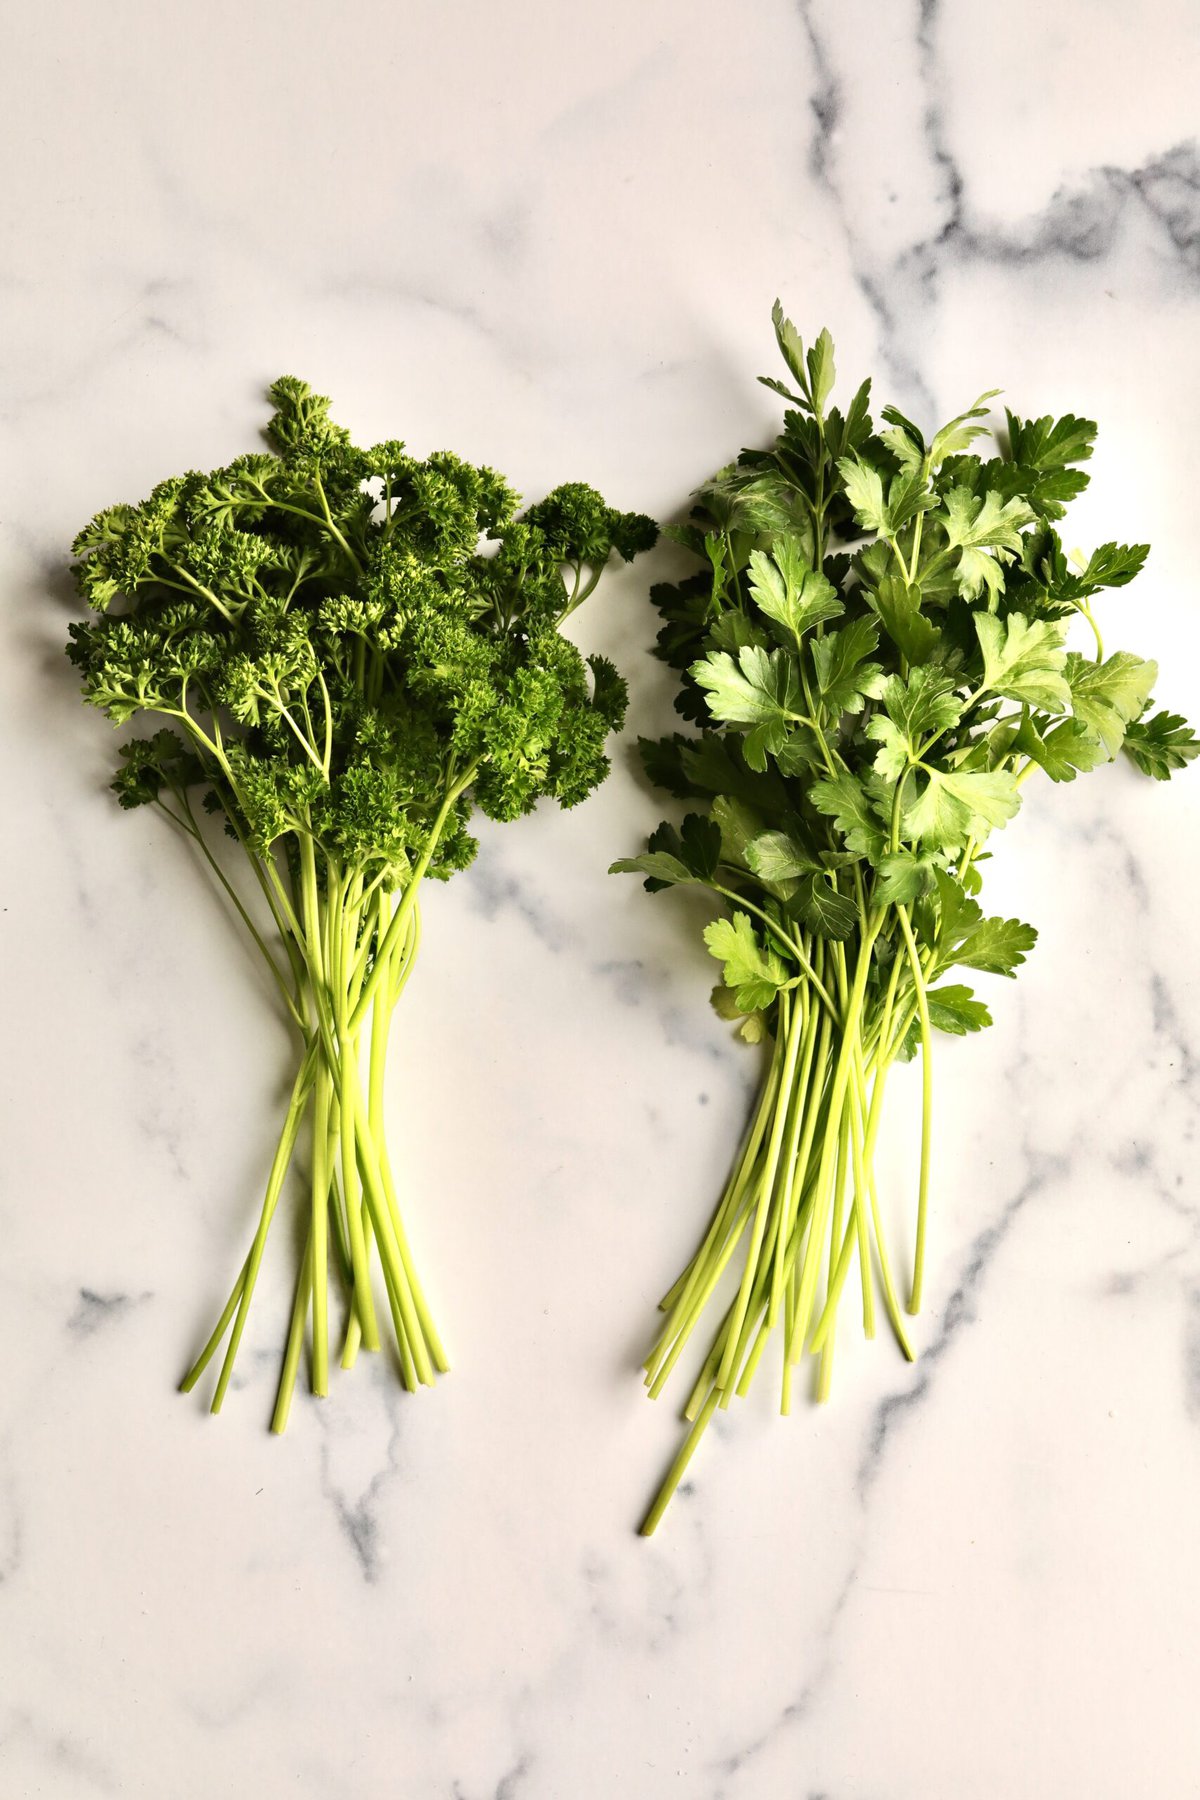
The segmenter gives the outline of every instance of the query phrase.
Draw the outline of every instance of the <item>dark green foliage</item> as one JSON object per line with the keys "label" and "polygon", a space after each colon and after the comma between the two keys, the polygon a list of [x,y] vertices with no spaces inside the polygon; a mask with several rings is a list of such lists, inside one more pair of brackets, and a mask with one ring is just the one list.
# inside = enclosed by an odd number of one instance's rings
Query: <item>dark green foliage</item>
{"label": "dark green foliage", "polygon": [[1200,740],[1180,715],[1162,711],[1130,723],[1126,728],[1124,750],[1142,772],[1157,779],[1168,779],[1171,773],[1183,768],[1200,753]]}
{"label": "dark green foliage", "polygon": [[[751,1042],[770,1046],[758,1110],[698,1254],[662,1302],[667,1317],[645,1370],[656,1395],[735,1256],[742,1273],[685,1412],[692,1429],[642,1527],[653,1531],[714,1408],[745,1392],[773,1327],[784,1335],[782,1410],[788,1411],[792,1372],[805,1349],[820,1353],[817,1395],[827,1394],[839,1295],[852,1261],[859,1265],[865,1333],[873,1334],[876,1270],[895,1338],[911,1357],[875,1191],[872,1154],[890,1065],[922,1051],[922,1146],[909,1311],[920,1306],[931,1154],[931,1034],[966,1036],[990,1025],[990,1013],[967,986],[938,979],[952,968],[1012,977],[1036,942],[1031,926],[984,914],[976,899],[988,836],[1015,817],[1030,773],[1066,782],[1125,751],[1142,770],[1161,779],[1196,755],[1200,742],[1175,714],[1146,714],[1156,666],[1124,651],[1105,656],[1091,603],[1102,590],[1124,588],[1143,568],[1146,546],[1105,543],[1086,560],[1069,561],[1053,524],[1086,485],[1096,426],[1077,417],[1007,418],[1007,439],[988,460],[973,453],[996,395],[988,393],[930,437],[892,405],[872,424],[864,382],[844,415],[827,404],[834,384],[834,348],[826,331],[807,349],[777,304],[772,320],[789,379],[766,383],[791,403],[774,446],[744,453],[698,491],[690,524],[674,534],[702,566],[651,596],[665,621],[657,652],[680,674],[679,712],[703,730],[641,745],[646,774],[670,795],[708,809],[654,831],[646,853],[613,864],[654,890],[683,883],[707,887],[726,910],[703,934],[723,973],[712,1003]],[[1066,647],[1077,615],[1093,633],[1095,655]]]}
{"label": "dark green foliage", "polygon": [[[419,889],[426,874],[443,879],[470,864],[477,847],[468,827],[474,807],[497,821],[518,818],[544,797],[574,806],[605,777],[607,738],[625,719],[626,683],[604,657],[584,658],[559,628],[595,586],[614,552],[627,561],[656,539],[651,520],[611,509],[591,487],[567,483],[520,516],[517,496],[498,474],[445,453],[415,460],[395,441],[360,451],[304,382],[285,376],[270,389],[277,410],[266,431],[273,450],[161,483],[141,505],[107,508],[75,540],[75,578],[93,617],[72,626],[69,650],[88,699],[118,725],[145,714],[166,724],[123,747],[114,787],[123,808],[157,804],[203,855],[266,963],[303,1048],[256,1236],[221,1322],[182,1385],[190,1389],[230,1330],[212,1409],[218,1411],[228,1387],[271,1220],[303,1125],[309,1121],[311,1207],[274,1423],[285,1425],[311,1307],[313,1392],[328,1393],[330,1246],[349,1289],[342,1363],[380,1345],[370,1261],[380,1261],[402,1379],[413,1388],[449,1367],[410,1255],[387,1153],[382,1100],[388,1024],[420,944]],[[256,886],[247,903],[202,829],[196,796],[245,852]]]}
{"label": "dark green foliage", "polygon": [[600,658],[588,665],[558,627],[615,552],[627,560],[655,541],[652,521],[609,508],[592,488],[570,482],[519,516],[517,497],[499,475],[444,453],[417,461],[394,441],[360,451],[304,382],[284,376],[270,390],[277,409],[266,430],[275,453],[243,456],[224,469],[163,481],[140,506],[115,506],[98,515],[75,540],[75,580],[97,617],[72,627],[70,651],[89,699],[119,724],[145,711],[175,720],[192,743],[158,732],[144,747],[126,746],[115,786],[126,807],[156,798],[161,789],[206,785],[260,855],[288,833],[310,830],[320,850],[397,884],[424,848],[448,794],[452,810],[431,850],[429,873],[444,875],[466,864],[474,848],[464,829],[472,802],[494,819],[515,819],[545,796],[573,806],[595,787],[608,769],[603,742],[623,721],[627,691],[617,672]]}
{"label": "dark green foliage", "polygon": [[[1074,567],[1051,523],[1085,484],[1097,428],[1072,415],[1025,420],[1007,412],[1007,440],[989,461],[971,453],[994,395],[987,394],[930,439],[895,407],[884,407],[879,431],[868,414],[869,384],[860,386],[845,417],[826,406],[835,369],[827,332],[808,350],[777,306],[773,323],[792,383],[767,382],[795,403],[773,448],[746,452],[697,493],[691,524],[675,534],[705,566],[650,595],[665,620],[657,651],[681,676],[678,710],[708,731],[641,745],[650,779],[679,798],[727,797],[756,808],[764,828],[787,818],[830,859],[829,890],[805,881],[786,897],[790,918],[818,939],[846,937],[855,907],[864,929],[874,904],[882,908],[881,945],[895,934],[893,907],[926,899],[929,930],[938,942],[936,871],[957,869],[968,883],[987,836],[1017,812],[1020,774],[1035,764],[1059,782],[1111,759],[1122,746],[1144,772],[1163,777],[1195,755],[1196,739],[1174,714],[1141,719],[1156,666],[1124,652],[1094,660],[1065,648],[1067,626],[1103,589],[1124,587],[1142,568],[1148,547],[1107,543]],[[747,892],[769,911],[780,899],[751,864],[719,870],[718,883]]]}

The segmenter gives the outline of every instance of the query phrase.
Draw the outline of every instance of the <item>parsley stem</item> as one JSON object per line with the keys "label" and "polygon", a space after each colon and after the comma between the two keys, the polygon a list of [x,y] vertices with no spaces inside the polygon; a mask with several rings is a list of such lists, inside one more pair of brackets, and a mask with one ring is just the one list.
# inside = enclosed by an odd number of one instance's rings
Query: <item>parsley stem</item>
{"label": "parsley stem", "polygon": [[710,1393],[700,1413],[687,1435],[639,1529],[641,1536],[653,1535],[688,1466],[697,1446],[715,1411],[719,1396],[718,1390],[714,1388]]}
{"label": "parsley stem", "polygon": [[[393,972],[389,991],[377,994],[372,1010],[368,1091],[368,1128],[378,1159],[380,1181],[406,1287],[412,1318],[404,1307],[406,1322],[413,1334],[414,1352],[418,1373],[427,1385],[432,1383],[429,1355],[439,1372],[447,1372],[449,1364],[412,1265],[407,1238],[400,1213],[385,1142],[383,1113],[385,1069],[391,1009],[411,970],[414,937],[418,928],[411,917],[409,930],[399,954],[404,967],[398,978]],[[382,941],[385,904],[379,901],[377,933]]]}
{"label": "parsley stem", "polygon": [[[865,1121],[852,1117],[852,1133],[862,1133],[858,1139],[870,1209],[886,1312],[900,1347],[907,1360],[912,1361],[914,1356],[904,1323],[898,1299],[880,1211],[874,1173],[874,1143],[870,1118]],[[882,1101],[883,1086],[889,1065],[876,1066],[876,1082],[871,1095],[872,1108]],[[862,1090],[865,1096],[865,1072]]]}
{"label": "parsley stem", "polygon": [[[220,616],[228,623],[234,623],[234,615],[210,588],[193,577],[188,570],[176,564],[168,558],[163,558],[185,586],[184,591],[190,591],[198,594],[211,604]],[[164,585],[178,586],[178,583],[164,583]]]}
{"label": "parsley stem", "polygon": [[913,1277],[908,1304],[910,1314],[918,1314],[922,1298],[926,1224],[932,1141],[932,1035],[923,969],[906,906],[898,906],[897,910],[905,940],[912,972],[921,1027],[922,1085],[922,1124],[918,1205]]}
{"label": "parsley stem", "polygon": [[1087,598],[1071,602],[1076,611],[1085,618],[1093,633],[1096,646],[1096,653],[1095,660],[1097,664],[1104,663],[1104,641],[1098,624]]}
{"label": "parsley stem", "polygon": [[415,904],[420,883],[428,868],[446,822],[454,806],[476,777],[480,765],[476,763],[456,779],[447,790],[429,831],[424,847],[406,882],[400,904],[393,916],[371,973],[365,984],[349,1023],[350,1029],[355,1030],[362,1024],[367,1008],[373,1000],[385,967],[389,966],[391,954],[407,926],[408,919]]}
{"label": "parsley stem", "polygon": [[333,519],[325,489],[319,469],[314,472],[314,486],[324,515],[323,520],[326,529],[341,548],[357,574],[361,575],[363,571],[362,563],[351,547]]}
{"label": "parsley stem", "polygon": [[[316,1001],[339,1104],[339,1145],[341,1179],[353,1273],[354,1306],[359,1316],[363,1345],[370,1351],[379,1350],[380,1342],[369,1280],[360,1208],[354,1118],[349,1089],[355,1039],[346,1028],[344,1016],[344,992],[339,1000],[345,954],[345,923],[339,918],[338,879],[331,862],[327,867],[328,959],[326,964],[321,948],[321,904],[317,885],[314,847],[310,836],[300,839],[301,888],[307,940],[315,947]],[[330,1039],[329,1006],[333,1009],[336,1045]],[[347,1339],[343,1347],[343,1367],[348,1353],[352,1361],[355,1352]]]}
{"label": "parsley stem", "polygon": [[212,1358],[223,1339],[240,1301],[244,1289],[249,1267],[249,1258],[248,1254],[220,1317],[203,1350],[180,1382],[180,1392],[190,1392]]}
{"label": "parsley stem", "polygon": [[[782,1148],[787,1106],[776,1105],[768,1146],[767,1157],[752,1228],[751,1240],[725,1352],[717,1376],[717,1387],[728,1389],[738,1339],[744,1321],[755,1271],[767,1223],[767,1212],[774,1190],[775,1180]],[[785,1096],[789,1096],[800,1045],[800,1033],[796,1028],[796,1008],[790,1004],[788,994],[781,993],[779,1001],[785,1050],[780,1089]]]}
{"label": "parsley stem", "polygon": [[797,1166],[806,1166],[815,1121],[810,1086],[814,1058],[821,1033],[827,1043],[829,1026],[828,1016],[822,1013],[819,1023],[817,1006],[805,1004],[803,1011],[803,1031],[799,1072],[791,1100],[788,1138],[781,1178],[777,1229],[772,1246],[768,1247],[772,1270],[771,1290],[767,1320],[772,1329],[778,1321],[783,1299],[785,1256],[798,1196],[795,1187]]}
{"label": "parsley stem", "polygon": [[[832,1031],[829,1019],[826,1015],[821,1017],[805,1099],[802,1132],[797,1148],[783,1241],[784,1252],[783,1283],[787,1283],[789,1276],[788,1257],[793,1254],[792,1243],[803,1201],[803,1191],[809,1183],[809,1173],[816,1135],[821,1123],[823,1094],[829,1077],[830,1043]],[[790,1328],[786,1336],[790,1342]]]}
{"label": "parsley stem", "polygon": [[855,1048],[854,1067],[852,1073],[852,1097],[849,1109],[850,1137],[854,1189],[853,1220],[856,1226],[862,1300],[862,1326],[864,1335],[869,1341],[875,1334],[874,1293],[871,1266],[869,1227],[867,1216],[867,1190],[863,1140],[867,1102],[861,1033]]}
{"label": "parsley stem", "polygon": [[302,1033],[306,1032],[305,1022],[299,1010],[296,997],[289,988],[276,960],[221,865],[213,855],[193,814],[185,791],[181,791],[180,798],[190,822],[189,832],[218,882],[244,924],[273,977],[287,1011]]}
{"label": "parsley stem", "polygon": [[313,1154],[310,1237],[313,1331],[311,1392],[320,1397],[328,1395],[328,1282],[327,1259],[329,1208],[332,1172],[329,1160],[329,1140],[331,1084],[327,1066],[323,1060],[317,1072],[314,1101]]}
{"label": "parsley stem", "polygon": [[807,1334],[817,1283],[819,1246],[823,1237],[831,1200],[840,1121],[852,1064],[852,1046],[861,1010],[874,940],[879,928],[875,922],[860,948],[832,1081],[828,1123],[823,1145],[817,1181],[812,1228],[802,1270],[795,1325],[797,1341],[802,1342]]}
{"label": "parsley stem", "polygon": [[744,1152],[730,1178],[701,1247],[660,1304],[668,1315],[644,1364],[645,1384],[654,1398],[660,1392],[667,1373],[684,1346],[715,1282],[704,1286],[718,1256],[722,1270],[739,1237],[746,1192],[752,1181],[760,1138],[770,1115],[770,1098],[776,1073],[775,1069],[764,1090],[749,1148]]}
{"label": "parsley stem", "polygon": [[[669,1315],[646,1362],[646,1382],[652,1397],[657,1397],[740,1236],[740,1227],[731,1235],[758,1160],[759,1150],[776,1102],[780,1074],[781,1044],[777,1035],[759,1101],[743,1147],[701,1247],[682,1276],[660,1303]],[[714,1272],[712,1257],[720,1256]]]}
{"label": "parsley stem", "polygon": [[280,701],[276,708],[279,715],[291,730],[303,753],[323,777],[327,776],[325,766],[309,739],[297,724],[288,707]]}
{"label": "parsley stem", "polygon": [[[210,1409],[215,1414],[219,1413],[228,1388],[258,1275],[269,1229],[293,1152],[315,1071],[316,1051],[314,1044],[306,1056],[294,1084],[284,1125],[272,1164],[258,1228],[249,1253],[231,1336]],[[185,1381],[185,1388],[193,1385],[203,1366],[202,1362],[193,1367]]]}
{"label": "parsley stem", "polygon": [[[829,1262],[827,1286],[831,1288],[835,1277],[839,1250],[841,1246],[845,1191],[849,1170],[850,1113],[852,1105],[852,1095],[848,1085],[838,1127],[832,1215],[829,1240]],[[832,1316],[821,1348],[815,1397],[821,1402],[827,1401],[830,1391],[834,1346]],[[837,1308],[834,1296],[834,1313]]]}
{"label": "parsley stem", "polygon": [[821,1355],[818,1398],[826,1401],[829,1391],[826,1354],[832,1351],[834,1323],[837,1309],[859,1236],[857,1221],[860,1210],[857,1189],[851,1200],[851,1218],[843,1236],[835,1230],[830,1234],[831,1274],[827,1289],[825,1303],[812,1334],[809,1345],[810,1353]]}
{"label": "parsley stem", "polygon": [[[300,518],[328,532],[339,546],[358,575],[363,573],[361,562],[331,518],[323,488],[319,491],[324,511],[324,516],[272,497],[260,483],[254,482],[270,510],[283,512]],[[262,502],[248,498],[230,497],[229,505],[249,505],[258,510]]]}
{"label": "parsley stem", "polygon": [[304,1329],[313,1288],[314,1274],[314,1260],[312,1231],[310,1226],[301,1266],[297,1280],[287,1341],[271,1428],[273,1433],[282,1434],[286,1427],[304,1340]]}

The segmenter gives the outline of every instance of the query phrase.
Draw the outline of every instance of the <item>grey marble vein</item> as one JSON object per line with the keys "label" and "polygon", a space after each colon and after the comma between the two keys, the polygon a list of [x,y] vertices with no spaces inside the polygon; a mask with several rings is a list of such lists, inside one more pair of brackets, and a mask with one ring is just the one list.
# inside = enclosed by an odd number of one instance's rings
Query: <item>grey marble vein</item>
{"label": "grey marble vein", "polygon": [[126,1317],[135,1309],[154,1297],[149,1293],[133,1294],[123,1291],[99,1292],[87,1286],[79,1287],[77,1300],[67,1321],[67,1329],[78,1338],[88,1338]]}
{"label": "grey marble vein", "polygon": [[[382,1521],[383,1501],[394,1489],[401,1471],[400,1449],[403,1431],[400,1409],[410,1397],[393,1391],[394,1376],[386,1370],[387,1385],[382,1398],[387,1411],[388,1426],[381,1464],[356,1493],[349,1489],[339,1469],[339,1450],[345,1446],[336,1429],[331,1429],[322,1409],[322,1420],[326,1427],[320,1449],[320,1492],[332,1510],[333,1516],[364,1583],[371,1587],[379,1583],[386,1546]],[[374,1385],[379,1391],[384,1385],[377,1379]]]}

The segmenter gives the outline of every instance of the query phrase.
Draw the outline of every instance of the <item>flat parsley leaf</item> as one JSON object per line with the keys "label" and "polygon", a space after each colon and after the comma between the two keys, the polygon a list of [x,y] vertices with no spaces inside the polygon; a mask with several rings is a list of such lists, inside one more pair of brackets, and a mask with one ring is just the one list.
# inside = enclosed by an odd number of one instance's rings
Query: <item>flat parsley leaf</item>
{"label": "flat parsley leaf", "polygon": [[848,850],[874,860],[883,854],[886,842],[881,820],[863,784],[847,771],[835,776],[815,782],[809,790],[809,797],[815,809],[832,820],[837,830],[843,835]]}
{"label": "flat parsley leaf", "polygon": [[928,990],[927,1000],[931,1021],[935,1028],[954,1035],[963,1035],[989,1027],[993,1022],[987,1006],[975,998],[971,989],[962,985],[948,985]]}
{"label": "flat parsley leaf", "polygon": [[1108,752],[1099,738],[1075,718],[1064,720],[1043,733],[1038,729],[1041,722],[1027,717],[1013,739],[1014,748],[1031,757],[1054,782],[1073,781],[1078,772],[1087,771],[1108,760]]}
{"label": "flat parsley leaf", "polygon": [[1055,622],[1035,621],[1018,612],[1002,620],[989,613],[976,613],[975,624],[984,663],[985,690],[1057,713],[1067,712],[1072,696],[1063,674],[1065,659],[1063,627]]}
{"label": "flat parsley leaf", "polygon": [[1161,710],[1152,717],[1131,722],[1127,728],[1123,745],[1125,752],[1142,772],[1156,779],[1168,779],[1171,773],[1183,768],[1200,753],[1200,740],[1181,716]]}
{"label": "flat parsley leaf", "polygon": [[917,761],[920,741],[929,734],[941,735],[957,724],[962,715],[963,705],[954,692],[954,679],[935,666],[923,665],[912,669],[907,677],[889,676],[880,693],[883,715],[876,714],[867,725],[867,737],[882,744],[874,765],[876,770],[893,780],[898,779],[910,762]]}
{"label": "flat parsley leaf", "polygon": [[749,554],[750,588],[761,613],[781,625],[797,645],[805,632],[840,615],[844,610],[843,603],[830,582],[804,562],[793,539],[785,538],[778,541],[771,556],[756,549]]}
{"label": "flat parsley leaf", "polygon": [[705,690],[712,716],[726,723],[751,726],[742,749],[751,768],[764,771],[767,754],[781,747],[786,738],[789,722],[796,716],[801,700],[800,682],[794,661],[784,650],[767,651],[756,646],[746,646],[739,650],[737,664],[727,652],[716,652],[692,667],[691,674],[699,686]]}
{"label": "flat parsley leaf", "polygon": [[879,863],[874,893],[877,903],[884,905],[911,905],[934,887],[937,866],[931,856],[919,856],[911,850],[903,849],[883,855]]}
{"label": "flat parsley leaf", "polygon": [[641,873],[647,877],[645,884],[647,891],[655,891],[665,886],[687,883],[707,884],[714,879],[721,852],[721,832],[715,821],[698,814],[688,814],[678,830],[666,823],[659,826],[649,839],[648,851],[635,858],[621,859],[610,866],[609,873]]}
{"label": "flat parsley leaf", "polygon": [[959,772],[934,770],[927,772],[923,791],[904,808],[904,833],[932,849],[956,850],[970,839],[983,840],[991,828],[1005,825],[1020,808],[1020,792],[1013,774],[1003,770]]}
{"label": "flat parsley leaf", "polygon": [[821,865],[811,851],[790,833],[782,830],[773,830],[761,833],[750,841],[746,848],[746,859],[749,867],[765,881],[775,883],[788,882],[819,870]]}
{"label": "flat parsley leaf", "polygon": [[848,501],[864,531],[871,533],[885,533],[891,530],[891,521],[884,495],[882,478],[878,470],[855,455],[842,458],[838,465]]}
{"label": "flat parsley leaf", "polygon": [[873,589],[868,586],[864,591],[865,598],[877,615],[887,635],[910,664],[921,665],[933,659],[941,642],[941,633],[921,612],[921,590],[919,584],[911,584],[892,576],[884,576]]}
{"label": "flat parsley leaf", "polygon": [[711,954],[724,964],[724,984],[734,992],[739,1010],[744,1013],[751,1013],[771,1005],[781,988],[789,985],[786,967],[774,950],[766,948],[759,940],[747,914],[739,911],[730,918],[720,918],[709,924],[704,931],[704,940]]}
{"label": "flat parsley leaf", "polygon": [[947,872],[938,869],[935,876],[937,896],[936,965],[938,971],[955,965],[972,967],[981,971],[1012,976],[1036,942],[1037,934],[1033,928],[1019,921],[984,916],[977,902],[965,893],[960,882]]}
{"label": "flat parsley leaf", "polygon": [[836,940],[848,939],[856,924],[859,916],[853,902],[830,885],[823,875],[816,874],[809,877],[802,885],[792,905],[808,928],[819,937]]}
{"label": "flat parsley leaf", "polygon": [[830,715],[861,712],[865,698],[877,695],[882,684],[882,670],[880,664],[866,660],[878,645],[878,632],[873,619],[861,617],[834,632],[812,641],[811,652],[820,698]]}
{"label": "flat parsley leaf", "polygon": [[1110,756],[1115,756],[1122,744],[1127,726],[1141,715],[1157,678],[1157,664],[1124,652],[1116,652],[1103,663],[1090,662],[1075,652],[1066,657],[1064,670],[1073,716],[1101,738]]}

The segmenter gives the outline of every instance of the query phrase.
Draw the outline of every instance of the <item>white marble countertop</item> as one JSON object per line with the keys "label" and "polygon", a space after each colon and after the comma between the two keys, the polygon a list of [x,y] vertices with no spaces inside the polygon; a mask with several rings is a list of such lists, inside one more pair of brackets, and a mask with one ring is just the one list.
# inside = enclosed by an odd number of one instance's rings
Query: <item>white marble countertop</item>
{"label": "white marble countertop", "polygon": [[[663,1532],[646,1543],[632,1529],[678,1438],[670,1402],[646,1403],[636,1373],[657,1296],[691,1247],[731,1151],[754,1063],[709,1011],[706,959],[680,903],[603,874],[660,815],[622,746],[609,785],[582,809],[486,832],[477,867],[429,899],[422,963],[397,1016],[389,1107],[415,1235],[455,1360],[453,1377],[413,1399],[365,1363],[322,1404],[298,1395],[286,1439],[266,1433],[288,1300],[286,1244],[278,1242],[224,1415],[174,1391],[252,1228],[288,1047],[245,955],[183,849],[152,816],[121,817],[104,788],[113,744],[62,664],[68,540],[95,508],[254,446],[264,383],[285,369],[307,376],[363,441],[393,435],[499,464],[529,497],[568,477],[663,517],[718,463],[771,429],[772,298],[927,422],[999,383],[1017,410],[1080,410],[1102,423],[1079,537],[1149,539],[1149,572],[1108,610],[1112,639],[1161,660],[1160,701],[1197,713],[1196,399],[1200,391],[1200,20],[1190,0],[992,6],[852,3],[333,6],[58,2],[4,7],[0,169],[4,802],[0,1475],[0,1791],[4,1796],[453,1800],[1012,1800],[1200,1793],[1197,1494],[1200,1477],[1200,1193],[1197,1189],[1200,775],[1159,786],[1118,767],[1031,799],[989,866],[987,899],[1038,924],[1042,942],[981,1042],[940,1045],[938,1151],[928,1293],[915,1367],[846,1333],[833,1405],[778,1419],[769,1381],[717,1426]],[[630,675],[633,731],[669,724],[669,681],[650,657],[649,562],[614,579],[577,629]],[[906,1169],[911,1089],[894,1103],[888,1167]]]}

